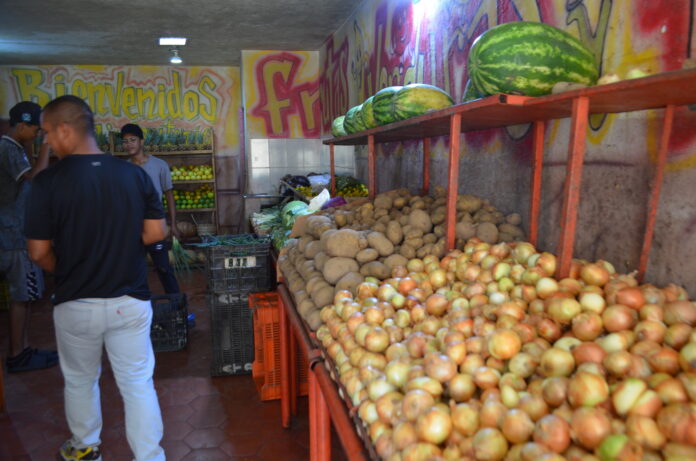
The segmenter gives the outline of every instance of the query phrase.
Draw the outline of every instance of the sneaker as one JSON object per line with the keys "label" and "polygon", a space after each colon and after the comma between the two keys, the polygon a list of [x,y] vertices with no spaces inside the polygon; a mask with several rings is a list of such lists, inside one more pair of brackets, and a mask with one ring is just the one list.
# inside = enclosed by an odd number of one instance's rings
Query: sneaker
{"label": "sneaker", "polygon": [[97,446],[82,448],[77,448],[72,445],[72,440],[67,440],[61,447],[59,451],[59,458],[65,461],[101,461],[102,459],[98,445]]}
{"label": "sneaker", "polygon": [[36,349],[25,348],[19,355],[12,357],[8,357],[6,360],[7,371],[10,373],[29,371],[42,369],[51,367],[58,364],[58,358],[57,354],[53,355],[48,354],[46,355],[37,353]]}

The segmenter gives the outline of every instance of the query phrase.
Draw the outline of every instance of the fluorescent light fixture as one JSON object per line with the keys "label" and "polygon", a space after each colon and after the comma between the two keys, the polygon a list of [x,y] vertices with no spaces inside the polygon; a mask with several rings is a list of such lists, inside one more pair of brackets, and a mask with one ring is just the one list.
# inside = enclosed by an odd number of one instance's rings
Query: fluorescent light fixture
{"label": "fluorescent light fixture", "polygon": [[182,59],[181,58],[178,54],[178,50],[176,49],[172,49],[172,55],[170,58],[170,63],[175,64],[180,64],[182,63]]}
{"label": "fluorescent light fixture", "polygon": [[164,46],[185,46],[187,41],[187,39],[182,37],[160,37],[159,40],[159,45]]}

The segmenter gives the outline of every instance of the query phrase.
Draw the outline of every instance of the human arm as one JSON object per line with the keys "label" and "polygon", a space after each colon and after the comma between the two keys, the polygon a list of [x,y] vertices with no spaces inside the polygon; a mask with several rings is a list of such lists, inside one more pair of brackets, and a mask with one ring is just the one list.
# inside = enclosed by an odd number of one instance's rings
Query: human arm
{"label": "human arm", "polygon": [[172,188],[165,191],[165,193],[168,209],[171,226],[170,227],[171,231],[171,235],[181,241],[181,234],[176,224],[176,206]]}
{"label": "human arm", "polygon": [[27,239],[27,246],[30,258],[41,268],[46,271],[52,273],[55,271],[56,260],[51,241],[49,240],[45,240]]}
{"label": "human arm", "polygon": [[145,219],[143,222],[142,240],[145,245],[149,245],[163,240],[166,236],[165,225],[165,219]]}
{"label": "human arm", "polygon": [[40,172],[47,168],[49,163],[49,158],[50,148],[47,142],[44,140],[39,151],[39,155],[36,161],[31,169],[24,174],[23,178],[31,180]]}

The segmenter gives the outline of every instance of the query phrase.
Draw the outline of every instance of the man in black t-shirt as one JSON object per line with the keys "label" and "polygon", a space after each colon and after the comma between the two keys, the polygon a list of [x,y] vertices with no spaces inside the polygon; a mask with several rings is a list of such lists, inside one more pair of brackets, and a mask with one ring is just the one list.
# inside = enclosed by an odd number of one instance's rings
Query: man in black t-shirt
{"label": "man in black t-shirt", "polygon": [[164,215],[159,197],[151,181],[142,169],[101,152],[95,140],[93,114],[83,100],[73,96],[63,96],[52,101],[43,109],[42,126],[48,143],[61,160],[35,177],[30,196],[25,228],[30,256],[40,267],[56,275],[54,320],[60,363],[65,382],[65,410],[72,437],[59,450],[63,460],[101,461],[99,446],[102,422],[98,384],[102,351],[105,347],[125,405],[127,439],[137,461],[165,460],[164,452],[159,444],[162,436],[162,418],[153,382],[154,356],[150,340],[151,310],[146,278],[145,245],[163,239],[165,234]]}

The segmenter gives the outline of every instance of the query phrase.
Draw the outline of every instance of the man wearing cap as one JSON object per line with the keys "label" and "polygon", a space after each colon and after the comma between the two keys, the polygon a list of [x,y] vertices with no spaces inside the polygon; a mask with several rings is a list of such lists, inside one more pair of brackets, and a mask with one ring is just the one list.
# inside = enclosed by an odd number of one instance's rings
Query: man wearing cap
{"label": "man wearing cap", "polygon": [[[145,170],[152,181],[160,197],[164,194],[166,196],[169,212],[171,233],[174,238],[181,239],[180,234],[176,225],[176,213],[171,174],[169,166],[165,161],[144,152],[144,135],[142,129],[137,124],[125,124],[121,130],[121,135],[124,151],[129,154],[131,163],[138,165]],[[169,260],[168,251],[172,248],[168,241],[164,240],[147,246],[146,248],[152,260],[165,293],[170,294],[179,293],[180,289]]]}
{"label": "man wearing cap", "polygon": [[42,145],[38,159],[32,168],[29,162],[23,145],[34,141],[39,131],[41,108],[37,103],[26,101],[16,104],[10,111],[10,132],[0,140],[0,271],[9,282],[10,308],[10,356],[6,359],[7,372],[18,372],[45,368],[56,365],[58,360],[56,352],[39,350],[29,347],[27,335],[29,319],[29,310],[30,302],[40,299],[44,288],[42,271],[29,259],[26,242],[23,232],[25,210],[30,187],[29,182],[33,177],[48,166],[49,149],[47,144]]}

